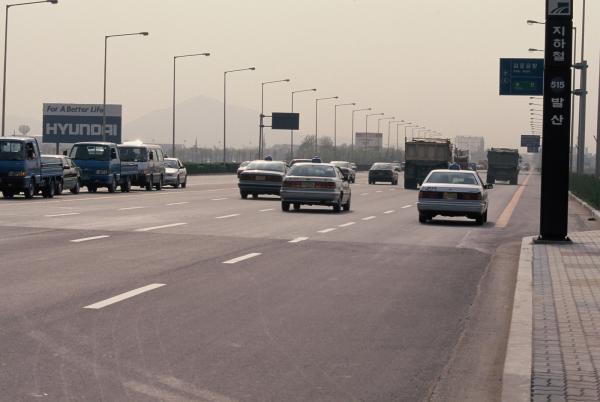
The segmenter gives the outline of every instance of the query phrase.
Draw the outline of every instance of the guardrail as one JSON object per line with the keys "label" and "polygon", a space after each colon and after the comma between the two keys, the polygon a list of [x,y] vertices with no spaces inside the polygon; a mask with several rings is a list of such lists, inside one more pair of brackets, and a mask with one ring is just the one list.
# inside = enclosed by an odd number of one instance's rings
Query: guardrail
{"label": "guardrail", "polygon": [[586,202],[596,209],[600,209],[600,179],[592,175],[583,175],[571,174],[570,179],[570,191],[578,197]]}
{"label": "guardrail", "polygon": [[225,164],[221,163],[184,163],[188,173],[192,175],[201,174],[227,173],[236,173],[240,163],[229,163]]}

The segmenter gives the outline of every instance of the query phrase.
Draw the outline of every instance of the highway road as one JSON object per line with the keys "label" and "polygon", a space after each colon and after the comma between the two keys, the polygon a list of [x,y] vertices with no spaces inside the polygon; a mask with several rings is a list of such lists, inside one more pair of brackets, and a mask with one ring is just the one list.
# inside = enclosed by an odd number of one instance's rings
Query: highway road
{"label": "highway road", "polygon": [[[352,211],[335,214],[320,207],[304,207],[298,212],[282,213],[278,197],[240,200],[236,177],[223,175],[192,177],[187,189],[124,193],[66,194],[51,200],[0,200],[0,401],[353,401],[494,400],[498,398],[521,237],[537,233],[540,176],[535,174],[520,176],[520,186],[497,184],[490,192],[489,222],[482,227],[462,218],[440,219],[430,224],[418,224],[415,192],[398,186],[367,184],[363,173],[352,187]],[[571,203],[571,230],[598,229],[581,208]]]}

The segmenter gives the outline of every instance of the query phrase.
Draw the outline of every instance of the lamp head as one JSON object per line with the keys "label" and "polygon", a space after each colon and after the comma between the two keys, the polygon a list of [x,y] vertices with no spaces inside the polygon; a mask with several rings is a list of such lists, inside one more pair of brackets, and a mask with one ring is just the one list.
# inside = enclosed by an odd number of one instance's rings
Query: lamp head
{"label": "lamp head", "polygon": [[144,36],[148,36],[150,34],[147,32],[140,32],[140,34]]}
{"label": "lamp head", "polygon": [[58,2],[58,0],[48,0],[46,1],[52,4],[57,4]]}

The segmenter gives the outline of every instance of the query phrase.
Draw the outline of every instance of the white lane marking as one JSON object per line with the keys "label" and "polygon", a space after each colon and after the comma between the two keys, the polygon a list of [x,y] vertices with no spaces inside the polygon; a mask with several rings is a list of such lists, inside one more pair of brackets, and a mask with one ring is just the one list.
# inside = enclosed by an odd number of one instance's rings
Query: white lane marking
{"label": "white lane marking", "polygon": [[389,211],[385,211],[384,214],[391,214],[395,212],[395,210],[387,210]]}
{"label": "white lane marking", "polygon": [[229,215],[219,216],[214,219],[224,219],[240,216],[240,214],[231,214]]}
{"label": "white lane marking", "polygon": [[406,209],[412,207],[412,205],[408,204],[410,205],[406,205],[402,207],[402,209]]}
{"label": "white lane marking", "polygon": [[363,193],[359,195],[363,196],[367,195],[370,193],[366,192],[368,193]]}
{"label": "white lane marking", "polygon": [[226,200],[229,198],[216,198],[214,199],[210,200],[212,201],[219,201]]}
{"label": "white lane marking", "polygon": [[146,292],[165,286],[165,284],[152,284],[132,290],[110,298],[104,300],[84,307],[86,309],[100,309],[116,303],[133,297]]}
{"label": "white lane marking", "polygon": [[147,207],[138,206],[134,206],[136,207],[129,207],[119,208],[118,211],[134,210],[139,209],[143,209]]}
{"label": "white lane marking", "polygon": [[299,237],[289,241],[288,243],[297,243],[310,239],[307,237]]}
{"label": "white lane marking", "polygon": [[67,213],[57,214],[45,215],[45,217],[60,217],[67,216],[80,215],[80,213],[72,212],[74,213]]}
{"label": "white lane marking", "polygon": [[223,262],[223,264],[233,264],[246,260],[256,257],[261,255],[263,253],[251,253],[232,259],[228,260]]}
{"label": "white lane marking", "polygon": [[85,242],[99,239],[108,238],[111,236],[107,235],[99,235],[101,236],[96,236],[84,238],[74,239],[75,240],[70,240],[71,242],[76,243]]}
{"label": "white lane marking", "polygon": [[350,222],[343,224],[337,226],[342,227],[347,227],[355,224],[355,222]]}
{"label": "white lane marking", "polygon": [[369,216],[361,219],[364,221],[366,221],[371,220],[376,218],[376,216]]}
{"label": "white lane marking", "polygon": [[176,203],[171,203],[165,204],[168,206],[173,206],[180,205],[189,204],[189,202],[174,202]]}
{"label": "white lane marking", "polygon": [[272,211],[275,209],[273,208],[268,208],[270,209],[265,209],[258,211],[261,212],[265,212]]}
{"label": "white lane marking", "polygon": [[382,190],[377,190],[376,193],[382,193]]}
{"label": "white lane marking", "polygon": [[219,191],[228,190],[224,188],[219,188],[221,189],[213,189],[205,190],[209,192]]}
{"label": "white lane marking", "polygon": [[326,229],[324,229],[317,232],[319,233],[328,233],[336,230],[336,228],[328,228]]}
{"label": "white lane marking", "polygon": [[145,232],[159,229],[168,228],[185,225],[188,223],[172,223],[174,224],[169,224],[151,227],[137,229],[134,231],[139,232]]}

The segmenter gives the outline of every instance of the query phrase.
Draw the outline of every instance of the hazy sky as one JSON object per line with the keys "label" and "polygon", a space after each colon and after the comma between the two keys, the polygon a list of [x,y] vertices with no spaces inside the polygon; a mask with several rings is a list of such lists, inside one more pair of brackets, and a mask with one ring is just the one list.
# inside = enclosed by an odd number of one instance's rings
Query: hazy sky
{"label": "hazy sky", "polygon": [[[192,58],[178,62],[178,97],[180,101],[201,95],[223,100],[223,70],[256,66],[257,71],[232,74],[229,79],[228,103],[260,110],[260,81],[291,78],[292,82],[267,87],[265,104],[267,111],[289,111],[291,90],[317,87],[319,97],[340,95],[340,103],[350,102],[440,131],[446,136],[484,135],[488,145],[518,146],[519,138],[529,127],[529,99],[525,97],[499,97],[498,92],[498,58],[503,57],[541,57],[541,53],[528,54],[528,47],[544,47],[544,26],[525,24],[526,19],[544,19],[545,0],[134,0],[60,0],[58,5],[45,4],[17,7],[10,11],[7,114],[41,119],[42,102],[102,103],[103,35],[149,30],[150,36],[111,39],[109,50],[108,103],[123,103],[125,123],[157,109],[171,107],[172,55],[211,51],[210,58]],[[588,0],[587,4],[586,57],[590,65],[588,83],[587,146],[593,146],[596,125],[600,36],[600,1]],[[314,94],[301,94],[296,97],[296,110],[301,113],[301,134],[314,132]],[[333,102],[322,102],[320,107],[319,132],[323,135],[333,133]],[[350,108],[340,108],[338,116],[339,142],[350,142]],[[575,0],[575,25],[581,27],[581,0]],[[356,129],[364,130],[364,116],[357,114]],[[255,145],[256,127],[248,127],[249,136]],[[216,145],[218,136],[198,140]],[[286,143],[289,136],[282,134],[282,143]]]}

